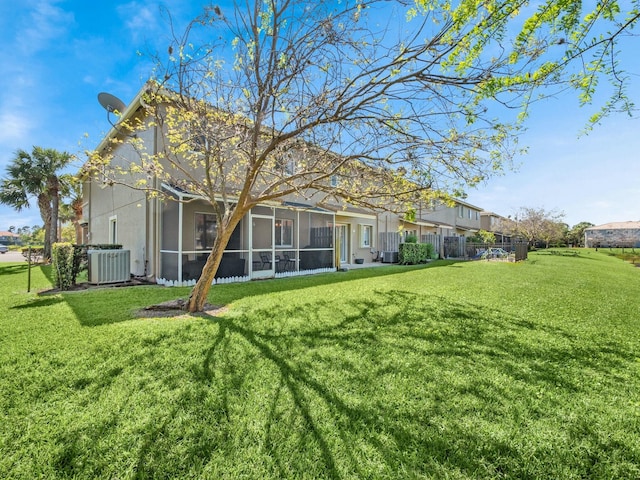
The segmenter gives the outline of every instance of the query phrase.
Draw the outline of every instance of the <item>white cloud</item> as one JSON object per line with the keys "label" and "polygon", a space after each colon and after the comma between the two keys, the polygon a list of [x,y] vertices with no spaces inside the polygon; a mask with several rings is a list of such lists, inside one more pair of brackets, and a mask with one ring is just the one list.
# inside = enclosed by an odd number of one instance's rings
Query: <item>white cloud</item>
{"label": "white cloud", "polygon": [[118,15],[122,18],[125,25],[131,32],[132,37],[136,42],[141,38],[151,38],[153,34],[158,28],[158,14],[159,12],[157,4],[148,4],[134,1],[117,7]]}
{"label": "white cloud", "polygon": [[0,144],[9,143],[20,143],[25,141],[29,136],[32,127],[32,123],[28,114],[21,114],[3,109],[3,110],[0,114]]}
{"label": "white cloud", "polygon": [[31,54],[44,48],[48,48],[53,40],[64,36],[67,31],[67,27],[73,23],[74,17],[72,13],[66,12],[55,5],[59,0],[41,0],[36,3],[28,18],[24,22],[29,24],[18,30],[20,34],[16,36],[16,46],[24,53]]}

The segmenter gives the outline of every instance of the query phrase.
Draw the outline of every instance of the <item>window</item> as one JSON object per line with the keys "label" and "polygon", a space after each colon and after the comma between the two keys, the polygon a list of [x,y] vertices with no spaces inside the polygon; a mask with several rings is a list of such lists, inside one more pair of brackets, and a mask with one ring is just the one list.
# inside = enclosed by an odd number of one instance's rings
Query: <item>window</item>
{"label": "window", "polygon": [[337,175],[332,175],[330,178],[330,186],[335,188],[336,187],[338,186],[338,179]]}
{"label": "window", "polygon": [[472,214],[473,214],[472,210],[468,209],[468,219],[472,219]]}
{"label": "window", "polygon": [[212,249],[217,232],[216,218],[214,214],[196,213],[195,216],[195,246],[196,250],[208,249]]}
{"label": "window", "polygon": [[210,145],[210,129],[202,125],[197,120],[190,123],[190,127],[187,133],[191,152],[197,152],[202,153],[209,149]]}
{"label": "window", "polygon": [[360,248],[371,248],[372,246],[373,230],[373,226],[369,225],[360,225]]}
{"label": "window", "polygon": [[293,220],[289,219],[281,219],[275,218],[275,245],[285,247],[293,247]]}
{"label": "window", "polygon": [[458,217],[463,218],[464,218],[464,207],[463,205],[459,205],[458,208]]}
{"label": "window", "polygon": [[295,174],[297,169],[297,165],[296,160],[289,155],[284,156],[276,160],[276,169],[280,172],[285,175],[290,176]]}

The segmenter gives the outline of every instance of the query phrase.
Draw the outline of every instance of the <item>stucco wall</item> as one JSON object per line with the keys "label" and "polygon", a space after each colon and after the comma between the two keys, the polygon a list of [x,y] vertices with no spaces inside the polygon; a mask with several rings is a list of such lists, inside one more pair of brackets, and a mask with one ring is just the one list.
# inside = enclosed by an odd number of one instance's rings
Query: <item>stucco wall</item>
{"label": "stucco wall", "polygon": [[[148,201],[144,192],[116,183],[111,184],[99,176],[91,180],[90,184],[85,184],[85,201],[88,201],[88,211],[87,215],[89,236],[88,241],[92,244],[106,244],[114,241],[125,249],[130,250],[131,266],[131,272],[135,275],[143,275],[147,266],[147,275],[153,263],[153,258],[147,251],[146,233],[151,224],[150,220],[154,207],[154,200]],[[114,149],[112,164],[125,167],[130,162],[138,160],[138,155],[129,144],[121,144]],[[153,138],[153,130],[139,134],[145,141],[150,142]],[[130,184],[135,181],[135,177],[129,176],[123,180]],[[113,221],[116,225],[116,238],[112,240]]]}

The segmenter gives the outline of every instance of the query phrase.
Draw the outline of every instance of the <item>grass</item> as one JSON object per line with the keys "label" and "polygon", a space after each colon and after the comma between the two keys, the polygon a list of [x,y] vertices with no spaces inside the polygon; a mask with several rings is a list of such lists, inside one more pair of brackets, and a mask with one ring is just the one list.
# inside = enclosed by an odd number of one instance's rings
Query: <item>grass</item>
{"label": "grass", "polygon": [[[188,290],[157,287],[111,288],[53,295],[27,294],[25,265],[0,264],[0,414],[0,478],[381,478],[449,479],[482,478],[640,478],[640,269],[608,255],[582,249],[577,256],[533,254],[522,264],[435,262],[427,267],[389,267],[323,275],[212,287],[211,302],[231,307],[221,317],[135,318],[137,308],[188,294]],[[32,280],[34,289],[48,288],[47,269],[35,269]]]}

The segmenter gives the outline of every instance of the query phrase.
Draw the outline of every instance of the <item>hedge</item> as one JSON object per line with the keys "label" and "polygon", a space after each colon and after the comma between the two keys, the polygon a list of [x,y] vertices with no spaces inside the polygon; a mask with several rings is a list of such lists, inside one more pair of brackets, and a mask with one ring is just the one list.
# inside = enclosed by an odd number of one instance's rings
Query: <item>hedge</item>
{"label": "hedge", "polygon": [[74,253],[74,249],[71,243],[66,242],[64,243],[54,243],[52,246],[52,269],[54,277],[54,282],[57,287],[62,290],[68,290],[74,283],[73,273]]}
{"label": "hedge", "polygon": [[416,264],[425,263],[434,256],[435,250],[432,244],[428,243],[403,243],[399,245],[398,260],[400,264]]}

